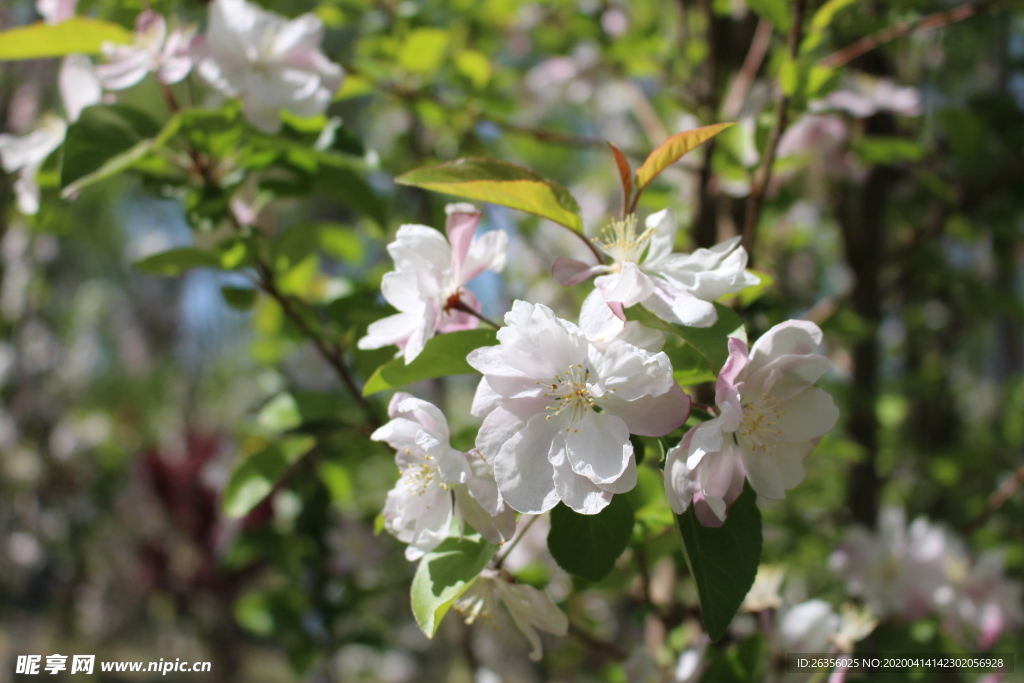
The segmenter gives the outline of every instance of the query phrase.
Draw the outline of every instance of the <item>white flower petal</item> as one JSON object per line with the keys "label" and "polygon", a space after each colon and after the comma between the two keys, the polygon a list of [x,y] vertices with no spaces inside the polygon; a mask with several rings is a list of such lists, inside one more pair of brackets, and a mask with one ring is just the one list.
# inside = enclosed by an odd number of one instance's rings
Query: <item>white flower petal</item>
{"label": "white flower petal", "polygon": [[614,396],[621,401],[632,401],[644,396],[656,396],[667,392],[675,383],[673,376],[671,363],[665,353],[651,353],[622,341],[616,340],[604,346],[603,351],[591,346],[589,362],[604,390],[604,395]]}
{"label": "white flower petal", "polygon": [[563,430],[567,456],[575,472],[588,478],[596,484],[607,484],[613,482],[621,476],[633,454],[633,447],[629,439],[629,432],[624,422],[620,418],[604,413],[598,414],[590,409],[583,414],[581,419]]}
{"label": "white flower petal", "polygon": [[780,409],[782,413],[775,426],[779,433],[779,440],[793,442],[803,442],[821,436],[829,431],[835,426],[839,413],[830,394],[815,387],[806,390],[781,404]]}
{"label": "white flower petal", "polygon": [[[503,498],[511,507],[525,514],[541,514],[558,504],[559,496],[555,489],[555,472],[548,455],[556,427],[542,415],[535,415],[504,444],[493,461],[496,481]],[[488,415],[488,420],[499,415],[499,409]],[[487,452],[481,447],[481,452]]]}
{"label": "white flower petal", "polygon": [[608,401],[601,400],[600,404],[607,414],[616,416],[624,421],[630,433],[643,436],[663,436],[682,426],[690,415],[691,398],[674,382],[668,391],[657,396],[642,396],[632,401],[621,400],[616,394],[608,395]]}
{"label": "white flower petal", "polygon": [[70,54],[63,59],[58,77],[58,83],[65,111],[70,122],[75,122],[84,108],[99,103],[102,96],[102,87],[96,75],[91,61],[87,56],[79,54]]}

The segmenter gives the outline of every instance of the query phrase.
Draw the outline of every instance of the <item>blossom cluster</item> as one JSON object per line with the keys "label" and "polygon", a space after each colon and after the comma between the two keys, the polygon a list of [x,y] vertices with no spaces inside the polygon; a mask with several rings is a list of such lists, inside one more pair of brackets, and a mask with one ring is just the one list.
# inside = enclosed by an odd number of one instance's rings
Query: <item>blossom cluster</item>
{"label": "blossom cluster", "polygon": [[[308,13],[290,20],[244,0],[215,0],[210,4],[207,32],[199,35],[195,27],[184,25],[170,29],[163,16],[147,8],[136,20],[133,44],[126,45],[106,43],[103,47],[105,62],[95,67],[85,55],[72,54],[63,61],[58,79],[66,116],[46,115],[36,129],[23,136],[0,135],[0,165],[9,173],[19,172],[15,187],[20,212],[29,215],[38,213],[40,192],[35,178],[46,159],[63,144],[69,123],[75,122],[83,109],[101,101],[104,91],[120,91],[136,85],[152,72],[165,87],[183,80],[193,71],[221,97],[242,99],[244,117],[261,132],[274,133],[280,129],[282,111],[305,117],[323,114],[341,84],[344,71],[319,50],[324,30],[320,18]],[[59,23],[73,17],[77,2],[70,0],[37,0],[37,10],[48,23]]]}
{"label": "blossom cluster", "polygon": [[1023,586],[1003,576],[1004,552],[989,549],[974,557],[969,551],[965,542],[950,530],[923,517],[916,518],[908,526],[903,508],[889,506],[880,512],[876,531],[871,531],[861,527],[852,528],[830,559],[832,567],[845,579],[848,592],[864,600],[876,614],[904,620],[916,620],[931,614],[939,616],[948,629],[957,635],[976,634],[979,648],[989,648],[1002,633],[1024,625]]}
{"label": "blossom cluster", "polygon": [[[691,397],[677,384],[663,333],[626,319],[625,310],[639,304],[671,326],[711,327],[719,317],[714,301],[760,281],[746,269],[747,255],[736,238],[689,254],[675,253],[677,222],[671,209],[648,216],[641,231],[633,215],[612,223],[594,242],[610,262],[593,264],[562,258],[553,261],[552,276],[567,287],[596,276],[594,290],[585,298],[578,324],[560,317],[545,304],[515,300],[495,333],[498,344],[473,349],[465,360],[481,375],[470,411],[481,423],[472,449],[465,453],[451,448],[448,422],[439,408],[403,392],[395,395],[388,410],[391,420],[372,435],[394,447],[400,476],[384,507],[385,528],[407,545],[406,556],[412,561],[437,548],[451,534],[475,532],[496,545],[516,535],[516,514],[541,515],[561,503],[581,515],[601,513],[615,495],[631,491],[638,481],[634,437],[667,437],[690,420]],[[668,499],[677,513],[692,505],[705,526],[720,526],[747,479],[763,497],[780,498],[803,478],[803,459],[836,421],[838,413],[830,396],[813,384],[830,368],[827,357],[813,353],[823,339],[814,323],[790,321],[772,328],[750,348],[737,336],[728,340],[729,360],[719,373],[713,419],[693,426],[668,453],[664,478]],[[501,230],[476,234],[483,215],[469,204],[449,204],[444,232],[422,225],[402,225],[388,249],[396,267],[382,278],[382,296],[399,312],[371,324],[358,347],[370,349],[393,345],[406,364],[416,360],[435,335],[473,328],[487,321],[470,286],[480,272],[503,270],[509,241]],[[564,634],[563,616],[547,594],[518,584],[497,568],[487,570],[455,605],[470,621],[491,612],[500,599],[540,654],[535,628]]]}

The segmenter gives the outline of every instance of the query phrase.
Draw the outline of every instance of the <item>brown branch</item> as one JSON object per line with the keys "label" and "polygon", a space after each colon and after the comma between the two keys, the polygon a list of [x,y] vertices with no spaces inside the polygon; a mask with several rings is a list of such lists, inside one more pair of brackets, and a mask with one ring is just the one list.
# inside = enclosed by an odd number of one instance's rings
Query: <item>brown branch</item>
{"label": "brown branch", "polygon": [[596,653],[618,661],[624,661],[629,658],[629,653],[614,643],[603,641],[593,636],[570,621],[568,628],[568,634],[576,638],[593,650]]}
{"label": "brown branch", "polygon": [[[776,101],[777,119],[771,131],[767,145],[763,155],[761,168],[752,186],[747,205],[743,233],[743,245],[748,254],[750,266],[754,263],[754,248],[756,240],[756,231],[766,192],[771,180],[773,165],[780,140],[788,124],[788,111],[789,99],[780,85]],[[806,0],[795,0],[792,4],[793,11],[792,22],[787,45],[788,52],[791,59],[795,59],[798,54],[804,15],[806,7]]]}
{"label": "brown branch", "polygon": [[730,85],[727,95],[721,109],[721,120],[729,121],[735,119],[741,110],[747,95],[760,69],[770,43],[773,31],[773,25],[767,20],[762,18],[758,24],[742,66]]}
{"label": "brown branch", "polygon": [[287,318],[296,326],[303,336],[311,341],[323,359],[330,365],[346,387],[352,397],[362,410],[373,428],[379,427],[381,423],[371,404],[363,395],[361,390],[344,361],[341,348],[330,344],[317,332],[295,308],[292,299],[279,290],[270,269],[265,263],[260,262],[256,264],[259,276],[258,285],[279,304]]}
{"label": "brown branch", "polygon": [[820,65],[829,68],[836,68],[847,64],[857,58],[887,43],[916,31],[927,31],[964,20],[997,4],[1001,0],[981,0],[980,2],[965,4],[946,11],[934,13],[912,20],[900,22],[861,39],[819,60]]}

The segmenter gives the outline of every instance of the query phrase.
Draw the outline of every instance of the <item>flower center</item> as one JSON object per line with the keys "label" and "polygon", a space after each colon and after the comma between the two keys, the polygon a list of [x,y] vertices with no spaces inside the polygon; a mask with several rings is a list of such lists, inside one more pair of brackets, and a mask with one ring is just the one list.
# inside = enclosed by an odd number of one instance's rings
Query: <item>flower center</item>
{"label": "flower center", "polygon": [[[569,420],[574,422],[583,417],[585,413],[592,409],[596,410],[595,401],[588,383],[591,375],[590,371],[582,365],[570,365],[566,371],[556,374],[544,396],[555,399],[553,405],[547,407],[546,411],[553,411],[545,418],[549,420],[560,415],[565,411]],[[566,427],[567,433],[571,429]]]}
{"label": "flower center", "polygon": [[496,614],[497,610],[495,586],[490,585],[495,581],[487,576],[482,575],[452,606],[464,619],[466,624],[471,625],[479,618],[493,628],[497,628]]}
{"label": "flower center", "polygon": [[781,409],[780,402],[778,398],[763,393],[758,399],[743,407],[743,418],[737,431],[740,436],[746,439],[752,450],[759,450],[764,453],[772,454],[774,443],[781,435],[781,431],[776,428],[777,424],[786,411]]}
{"label": "flower center", "polygon": [[[413,493],[417,495],[424,495],[429,487],[439,478],[439,471],[431,456],[425,454],[426,462],[408,467],[403,473],[403,478],[408,489]],[[439,487],[443,490],[447,490],[448,486],[446,482],[440,480]]]}
{"label": "flower center", "polygon": [[599,247],[617,262],[629,262],[638,263],[642,258],[650,239],[655,233],[655,228],[648,228],[642,232],[638,232],[637,221],[635,214],[630,214],[622,220],[615,220],[602,230],[596,242]]}

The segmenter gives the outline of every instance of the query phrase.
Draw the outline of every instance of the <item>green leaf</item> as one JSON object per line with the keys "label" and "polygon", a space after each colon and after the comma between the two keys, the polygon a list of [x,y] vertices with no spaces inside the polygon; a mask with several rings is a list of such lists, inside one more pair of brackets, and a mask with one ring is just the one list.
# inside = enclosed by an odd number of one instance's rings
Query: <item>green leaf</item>
{"label": "green leaf", "polygon": [[320,190],[343,204],[363,213],[383,228],[387,223],[387,206],[384,201],[372,188],[363,175],[353,169],[342,166],[321,163],[316,176],[317,185]]}
{"label": "green leaf", "polygon": [[514,164],[487,158],[466,158],[439,165],[418,169],[397,177],[396,182],[469,199],[488,202],[505,206],[546,218],[581,233],[583,227],[578,203],[566,189],[553,181],[545,179],[530,169]]}
{"label": "green leaf", "polygon": [[568,572],[594,582],[600,581],[611,572],[616,561],[628,545],[634,525],[634,511],[626,495],[615,495],[607,506],[595,515],[582,515],[561,503],[551,511],[551,525],[547,540],[548,549],[558,565]]}
{"label": "green leaf", "polygon": [[132,43],[134,34],[119,25],[105,21],[83,17],[73,17],[58,24],[49,24],[39,22],[0,33],[0,61],[62,57],[72,53],[99,54],[104,42],[121,43]]}
{"label": "green leaf", "polygon": [[442,619],[453,603],[474,581],[498,550],[498,546],[492,544],[478,536],[463,538],[448,538],[432,552],[422,557],[411,586],[411,601],[413,613],[420,628],[430,639],[434,636]]}
{"label": "green leaf", "polygon": [[[61,170],[61,185],[68,194],[73,183],[89,176],[94,176],[89,182],[111,176],[124,170],[147,153],[155,145],[153,140],[161,131],[161,126],[144,113],[127,105],[94,105],[83,110],[79,119],[68,128]],[[79,183],[77,190],[86,183]]]}
{"label": "green leaf", "polygon": [[808,52],[815,49],[822,41],[825,29],[831,24],[836,13],[848,6],[854,4],[857,0],[827,0],[814,14],[808,25],[807,34],[800,47],[800,52]]}
{"label": "green leaf", "polygon": [[222,506],[226,516],[237,518],[245,516],[269,494],[278,480],[283,476],[290,466],[315,446],[316,438],[309,436],[298,436],[282,439],[243,459],[231,474],[223,493]]}
{"label": "green leaf", "polygon": [[449,33],[443,29],[423,27],[413,30],[398,51],[398,61],[405,70],[415,73],[431,74],[442,64],[449,42]]}
{"label": "green leaf", "polygon": [[893,136],[872,136],[860,138],[855,144],[854,149],[861,161],[866,165],[888,165],[906,161],[911,162],[919,161],[924,157],[925,151],[921,144],[915,140]]}
{"label": "green leaf", "polygon": [[648,327],[668,332],[677,335],[693,346],[708,360],[711,370],[717,373],[728,358],[728,337],[735,336],[747,341],[747,336],[742,321],[734,311],[719,303],[714,303],[719,318],[713,326],[706,328],[689,327],[666,322],[640,306],[633,306],[626,311],[627,318],[639,322]]}
{"label": "green leaf", "polygon": [[707,126],[679,133],[669,138],[650,154],[636,172],[637,184],[638,191],[642,191],[651,181],[667,167],[697,147],[732,125],[734,123],[722,123]]}
{"label": "green leaf", "polygon": [[711,369],[710,363],[707,358],[691,344],[683,342],[677,347],[667,346],[663,350],[671,361],[675,380],[681,386],[690,386],[706,382],[714,382],[717,376]]}
{"label": "green leaf", "polygon": [[199,267],[221,268],[221,258],[216,254],[193,247],[183,247],[169,250],[152,255],[138,261],[133,264],[136,269],[148,274],[168,276],[177,276],[188,270]]}
{"label": "green leaf", "polygon": [[792,17],[788,5],[788,0],[746,0],[747,4],[755,13],[771,22],[778,31],[784,35],[788,33],[792,21]]}
{"label": "green leaf", "polygon": [[476,348],[497,344],[496,331],[488,329],[476,329],[459,331],[439,335],[429,340],[423,350],[412,362],[407,365],[404,358],[397,358],[379,367],[365,384],[363,391],[365,397],[387,389],[442,376],[478,373],[466,362],[466,356]]}
{"label": "green leaf", "polygon": [[460,52],[455,59],[455,64],[458,71],[469,79],[478,90],[485,87],[490,80],[493,69],[491,62],[485,54],[477,50],[468,49]]}
{"label": "green leaf", "polygon": [[761,517],[754,492],[746,482],[744,490],[732,505],[725,523],[719,528],[708,528],[700,524],[692,504],[683,514],[675,516],[682,536],[687,564],[696,581],[704,626],[712,641],[718,641],[727,629],[753,583],[760,560],[762,544]]}
{"label": "green leaf", "polygon": [[234,309],[243,311],[251,309],[255,304],[258,298],[258,292],[255,288],[243,287],[222,286],[221,292],[227,304]]}

